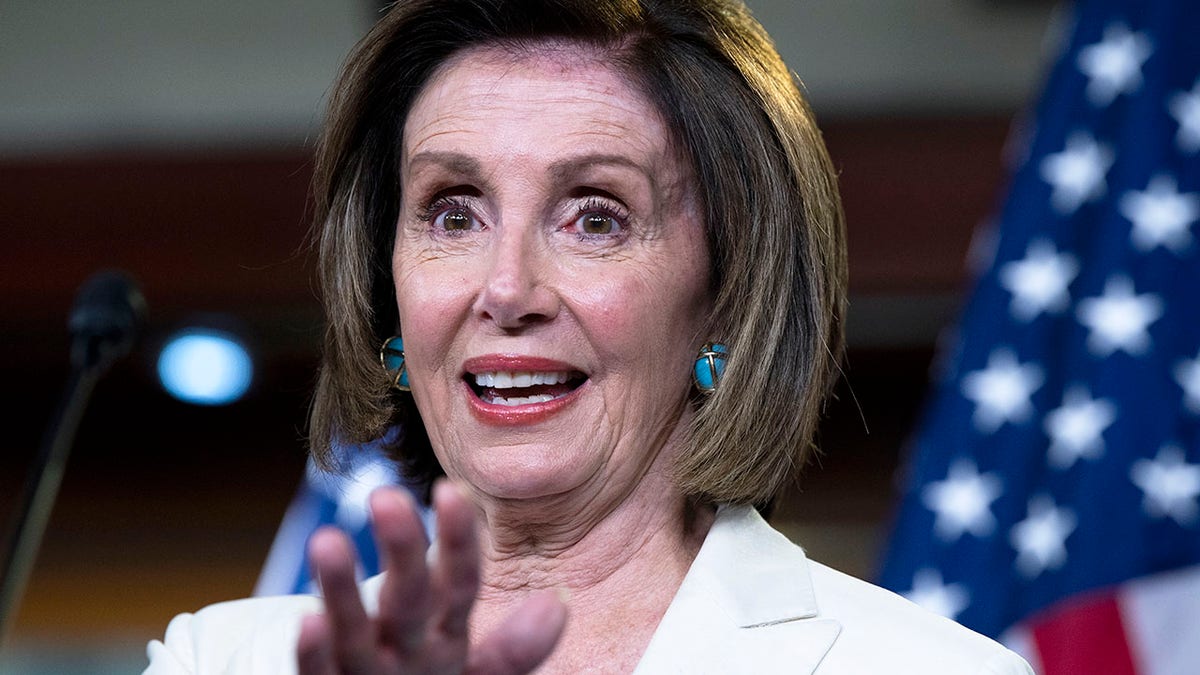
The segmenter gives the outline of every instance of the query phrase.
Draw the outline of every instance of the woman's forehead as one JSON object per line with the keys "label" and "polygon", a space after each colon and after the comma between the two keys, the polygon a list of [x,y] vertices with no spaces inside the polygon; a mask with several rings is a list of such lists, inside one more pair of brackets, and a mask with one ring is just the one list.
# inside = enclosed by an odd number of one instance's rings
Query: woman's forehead
{"label": "woman's forehead", "polygon": [[535,139],[551,147],[558,142],[581,147],[591,146],[611,152],[631,152],[662,156],[670,144],[666,125],[653,105],[597,46],[553,43],[538,48],[513,49],[495,46],[468,49],[442,64],[424,87],[408,113],[403,136],[406,158],[429,149],[477,143],[488,146]]}

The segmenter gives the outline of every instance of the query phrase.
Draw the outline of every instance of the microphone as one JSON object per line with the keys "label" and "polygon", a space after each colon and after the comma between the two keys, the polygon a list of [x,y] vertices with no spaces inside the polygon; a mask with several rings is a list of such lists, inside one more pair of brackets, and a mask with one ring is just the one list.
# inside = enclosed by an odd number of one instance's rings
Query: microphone
{"label": "microphone", "polygon": [[68,332],[72,336],[71,363],[73,367],[86,369],[97,368],[106,369],[117,359],[129,353],[145,323],[146,307],[145,299],[135,283],[127,274],[116,270],[104,270],[92,276],[78,292],[68,319]]}
{"label": "microphone", "polygon": [[67,325],[71,339],[69,376],[58,408],[38,454],[29,470],[18,508],[14,515],[5,544],[0,587],[0,642],[2,642],[20,601],[56,498],[71,445],[92,390],[102,374],[117,360],[131,351],[145,323],[146,302],[135,282],[125,273],[115,270],[104,270],[93,275],[79,290],[69,315]]}

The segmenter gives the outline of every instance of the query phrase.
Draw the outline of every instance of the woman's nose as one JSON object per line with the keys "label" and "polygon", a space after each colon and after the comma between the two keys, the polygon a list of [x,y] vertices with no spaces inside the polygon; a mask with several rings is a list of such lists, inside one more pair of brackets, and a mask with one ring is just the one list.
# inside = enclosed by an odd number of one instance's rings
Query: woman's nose
{"label": "woman's nose", "polygon": [[539,251],[530,233],[509,231],[499,235],[496,245],[491,249],[484,283],[476,303],[476,311],[483,319],[493,322],[502,329],[513,330],[548,321],[556,316],[559,304],[557,296],[545,281],[550,267],[544,252]]}

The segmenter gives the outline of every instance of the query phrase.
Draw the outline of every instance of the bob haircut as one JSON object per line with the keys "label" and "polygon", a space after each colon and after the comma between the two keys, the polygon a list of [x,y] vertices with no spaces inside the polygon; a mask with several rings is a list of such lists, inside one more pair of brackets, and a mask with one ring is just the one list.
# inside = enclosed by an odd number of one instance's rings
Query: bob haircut
{"label": "bob haircut", "polygon": [[714,394],[692,399],[697,411],[675,471],[682,492],[700,502],[770,505],[813,453],[816,428],[824,401],[836,379],[842,354],[846,272],[843,216],[834,171],[811,112],[768,36],[739,0],[403,0],[394,4],[354,50],[336,83],[316,158],[314,193],[320,283],[328,321],[321,367],[311,412],[309,440],[313,454],[326,468],[335,468],[333,446],[375,441],[397,424],[403,430],[391,448],[412,478],[427,479],[442,473],[410,394],[391,391],[378,354],[382,342],[400,329],[390,262],[399,210],[401,135],[410,106],[436,69],[452,55],[470,47],[497,46],[526,51],[548,42],[574,41],[595,48],[657,107],[697,182],[712,268],[713,308],[708,334],[731,348],[721,385]]}

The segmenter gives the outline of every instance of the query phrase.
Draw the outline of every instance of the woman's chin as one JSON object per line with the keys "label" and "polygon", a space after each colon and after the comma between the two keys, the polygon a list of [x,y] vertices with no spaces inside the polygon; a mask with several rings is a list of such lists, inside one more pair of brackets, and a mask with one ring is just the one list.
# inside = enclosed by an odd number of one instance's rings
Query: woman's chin
{"label": "woman's chin", "polygon": [[532,500],[565,495],[585,484],[594,472],[586,459],[574,458],[559,452],[526,446],[497,448],[461,469],[461,477],[475,489],[491,498],[507,500]]}

